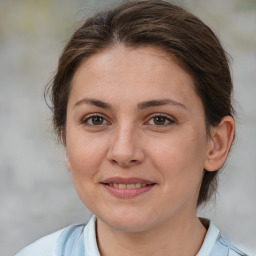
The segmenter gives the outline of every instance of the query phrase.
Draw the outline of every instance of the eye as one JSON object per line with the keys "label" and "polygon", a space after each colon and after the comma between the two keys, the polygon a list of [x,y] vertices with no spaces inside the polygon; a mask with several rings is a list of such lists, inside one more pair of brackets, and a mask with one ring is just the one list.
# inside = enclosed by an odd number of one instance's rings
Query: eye
{"label": "eye", "polygon": [[90,126],[99,126],[103,125],[108,124],[108,123],[105,118],[101,117],[103,116],[96,115],[92,115],[82,120],[82,123],[87,125]]}
{"label": "eye", "polygon": [[158,126],[167,126],[173,124],[174,122],[171,118],[163,115],[156,115],[151,118],[150,119],[148,122],[148,124]]}

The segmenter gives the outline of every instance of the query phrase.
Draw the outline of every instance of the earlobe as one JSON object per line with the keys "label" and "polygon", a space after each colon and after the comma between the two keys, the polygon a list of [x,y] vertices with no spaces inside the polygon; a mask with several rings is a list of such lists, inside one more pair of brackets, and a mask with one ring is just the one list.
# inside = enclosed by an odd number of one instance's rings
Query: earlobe
{"label": "earlobe", "polygon": [[210,171],[214,171],[220,169],[224,163],[226,159],[232,143],[234,136],[234,128],[235,130],[234,119],[230,116],[224,116],[221,121],[216,127],[212,127],[211,132],[211,137],[209,142],[207,155],[205,163],[205,170]]}

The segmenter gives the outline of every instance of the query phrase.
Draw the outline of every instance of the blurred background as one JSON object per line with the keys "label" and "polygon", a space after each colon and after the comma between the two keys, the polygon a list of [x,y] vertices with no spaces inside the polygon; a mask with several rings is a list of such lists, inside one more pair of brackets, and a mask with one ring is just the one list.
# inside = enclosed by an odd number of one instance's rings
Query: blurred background
{"label": "blurred background", "polygon": [[[0,233],[0,241],[1,255],[13,255],[26,245],[43,236],[73,223],[87,222],[90,215],[78,198],[74,189],[71,178],[64,164],[64,148],[58,144],[51,126],[51,113],[45,104],[43,94],[44,88],[56,69],[58,58],[66,41],[87,16],[102,8],[113,5],[114,1],[64,0],[0,0],[0,7]],[[256,0],[181,0],[172,2],[177,3],[197,15],[219,35],[225,48],[232,56],[232,69],[235,91],[235,106],[238,113],[237,126],[237,138],[231,154],[221,176],[219,191],[215,201],[199,211],[199,215],[206,216],[213,219],[216,225],[250,255],[256,255],[256,99]]]}

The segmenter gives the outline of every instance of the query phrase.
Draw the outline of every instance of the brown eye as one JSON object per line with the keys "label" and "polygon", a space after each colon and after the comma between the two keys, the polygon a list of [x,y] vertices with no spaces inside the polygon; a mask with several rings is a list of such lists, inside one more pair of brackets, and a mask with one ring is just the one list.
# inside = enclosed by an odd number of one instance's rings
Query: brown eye
{"label": "brown eye", "polygon": [[153,118],[154,120],[154,124],[157,125],[164,125],[166,122],[167,121],[165,117],[159,116]]}
{"label": "brown eye", "polygon": [[170,118],[162,115],[155,115],[157,116],[153,116],[148,122],[149,125],[160,126],[166,126],[171,125],[175,122]]}
{"label": "brown eye", "polygon": [[93,121],[91,121],[93,125],[102,125],[104,121],[104,119],[102,117],[98,116],[93,116],[95,117],[91,117],[91,120]]}
{"label": "brown eye", "polygon": [[82,121],[83,124],[90,126],[98,126],[107,124],[107,122],[103,117],[96,115],[92,115],[94,116],[91,116]]}

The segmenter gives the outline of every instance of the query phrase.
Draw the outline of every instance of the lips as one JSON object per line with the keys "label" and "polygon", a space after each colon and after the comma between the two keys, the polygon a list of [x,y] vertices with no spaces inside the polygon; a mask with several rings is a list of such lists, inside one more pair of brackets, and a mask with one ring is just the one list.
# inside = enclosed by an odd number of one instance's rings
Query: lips
{"label": "lips", "polygon": [[129,198],[141,195],[148,191],[152,189],[156,183],[149,180],[147,180],[135,177],[128,178],[116,177],[112,177],[106,179],[101,182],[105,189],[113,195],[120,198]]}
{"label": "lips", "polygon": [[117,177],[111,177],[102,181],[101,183],[110,184],[139,184],[143,184],[148,185],[155,184],[155,182],[148,180],[140,178],[134,177],[127,178]]}

